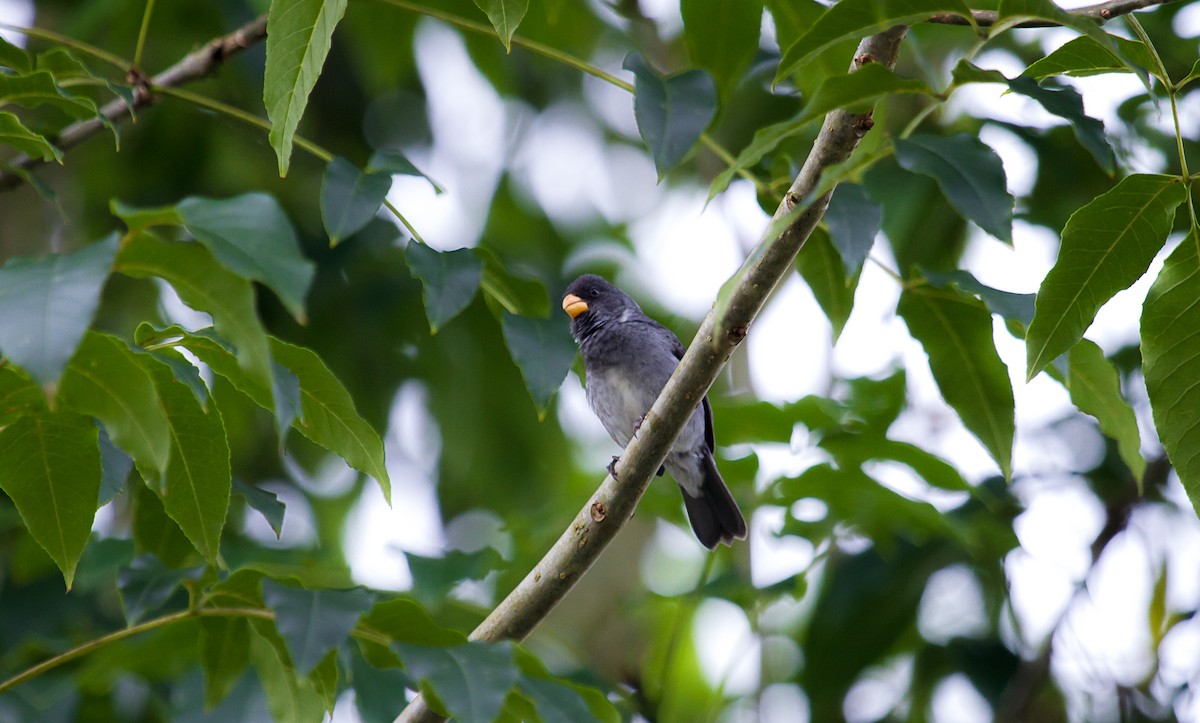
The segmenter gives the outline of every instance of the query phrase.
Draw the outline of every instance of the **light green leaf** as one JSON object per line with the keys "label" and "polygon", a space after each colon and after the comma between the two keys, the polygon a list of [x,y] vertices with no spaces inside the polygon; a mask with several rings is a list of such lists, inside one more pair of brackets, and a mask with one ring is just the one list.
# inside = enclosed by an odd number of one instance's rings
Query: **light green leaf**
{"label": "light green leaf", "polygon": [[740,152],[734,162],[720,172],[712,182],[708,197],[709,201],[727,188],[729,184],[739,172],[751,168],[760,162],[765,156],[773,151],[784,141],[802,132],[804,124],[795,118],[783,121],[757,129],[750,144]]}
{"label": "light green leaf", "polygon": [[27,371],[42,384],[52,384],[56,382],[90,323],[100,300],[100,292],[109,274],[117,247],[117,238],[115,234],[70,254],[37,258],[13,258],[0,271],[0,353]]}
{"label": "light green leaf", "polygon": [[55,47],[37,54],[36,65],[38,70],[44,70],[50,72],[57,82],[70,78],[88,78],[97,77],[86,65],[73,55],[69,49],[64,47]]}
{"label": "light green leaf", "polygon": [[262,583],[263,598],[267,606],[275,612],[276,628],[289,649],[291,659],[299,675],[308,675],[329,651],[345,641],[358,620],[374,603],[374,593],[360,588],[344,590],[308,590],[297,586],[281,584],[266,578]]}
{"label": "light green leaf", "polygon": [[151,554],[168,567],[180,567],[198,562],[200,558],[191,542],[178,525],[167,513],[159,496],[140,480],[135,479],[128,489],[128,498],[131,503],[132,518],[131,530],[136,552],[140,555]]}
{"label": "light green leaf", "polygon": [[38,158],[44,161],[54,160],[61,163],[62,159],[61,151],[47,140],[44,136],[34,132],[23,125],[18,117],[12,113],[0,111],[0,144],[6,145],[34,158]]}
{"label": "light green leaf", "polygon": [[1099,308],[1115,294],[1129,286],[1145,273],[1150,263],[1166,241],[1177,207],[1184,200],[1186,189],[1176,178],[1163,175],[1138,174],[1124,178],[1113,188],[1075,212],[1064,227],[1058,259],[1040,287],[1036,301],[1036,312],[1027,332],[1027,374],[1030,379],[1078,341],[1094,319]]}
{"label": "light green leaf", "polygon": [[1083,339],[1072,347],[1069,353],[1068,387],[1072,402],[1082,411],[1096,418],[1103,433],[1118,443],[1118,453],[1140,484],[1147,464],[1140,451],[1140,437],[1134,412],[1122,394],[1119,375],[1114,366],[1105,357],[1101,349],[1090,341]]}
{"label": "light green leaf", "polygon": [[693,62],[708,72],[716,81],[723,94],[727,96],[757,51],[762,20],[763,0],[683,0],[680,7],[684,26],[684,38]]}
{"label": "light green leaf", "polygon": [[336,245],[358,231],[372,219],[380,208],[391,186],[391,177],[388,173],[362,171],[342,157],[335,157],[327,166],[322,182],[320,203],[323,222],[332,244]]}
{"label": "light green leaf", "polygon": [[997,463],[1006,479],[1011,476],[1011,455],[1015,428],[1013,393],[1007,370],[995,349],[990,311],[980,301],[949,288],[915,287],[902,292],[897,309],[915,339],[920,342],[929,358],[930,367],[943,398],[953,408],[969,431],[978,438]]}
{"label": "light green leaf", "polygon": [[882,207],[869,198],[863,186],[851,183],[845,183],[838,186],[825,213],[824,220],[830,230],[830,239],[841,257],[846,275],[854,275],[858,273],[870,252],[882,223]]}
{"label": "light green leaf", "polygon": [[205,697],[204,704],[206,710],[210,710],[224,699],[237,684],[249,663],[250,658],[248,641],[252,633],[244,618],[203,617],[198,620],[200,627],[200,661],[204,676]]}
{"label": "light green leaf", "polygon": [[0,74],[0,105],[13,104],[28,108],[35,108],[45,105],[53,107],[76,119],[91,118],[97,115],[96,105],[88,98],[69,94],[61,89],[55,82],[54,76],[48,71],[40,70],[26,74],[18,75]]}
{"label": "light green leaf", "polygon": [[816,229],[801,249],[796,260],[797,269],[808,285],[814,297],[832,324],[834,343],[836,343],[851,313],[860,272],[856,271],[848,276],[841,256],[830,240],[829,235],[821,229]]}
{"label": "light green leaf", "polygon": [[1152,285],[1144,304],[1141,322],[1143,371],[1156,429],[1164,447],[1196,511],[1200,515],[1200,381],[1200,309],[1200,235],[1194,230],[1168,258],[1162,270]]}
{"label": "light green leaf", "polygon": [[1013,198],[1006,190],[1006,179],[1002,162],[993,150],[974,136],[963,133],[950,136],[917,135],[895,140],[895,152],[898,163],[906,170],[930,176],[936,181],[947,199],[963,217],[976,223],[985,231],[999,239],[1011,243]]}
{"label": "light green leaf", "polygon": [[33,68],[33,60],[28,52],[0,37],[0,67],[8,68],[17,72],[18,74],[30,72]]}
{"label": "light green leaf", "polygon": [[[1033,63],[1021,74],[1038,80],[1053,75],[1066,75],[1074,77],[1082,77],[1115,72],[1133,72],[1131,68],[1108,48],[1089,36],[1081,36],[1066,43],[1048,55]],[[1115,36],[1110,36],[1124,55],[1136,64],[1149,71],[1157,66],[1144,43]]]}
{"label": "light green leaf", "polygon": [[[217,329],[235,345],[238,364],[261,388],[270,389],[271,372],[266,334],[257,316],[253,289],[249,282],[229,271],[215,260],[208,250],[198,244],[183,242],[165,242],[146,232],[137,234],[125,244],[117,258],[116,269],[125,274],[138,277],[158,277],[170,283],[185,304],[197,310],[211,314]],[[256,399],[260,404],[265,400],[267,409],[273,409],[268,393],[263,400]]]}
{"label": "light green leaf", "polygon": [[411,599],[394,598],[376,603],[362,619],[362,623],[365,628],[378,633],[394,641],[423,646],[455,646],[466,642],[466,636],[455,629],[442,627],[431,618],[426,610]]}
{"label": "light green leaf", "polygon": [[506,344],[523,377],[541,420],[545,416],[551,401],[568,373],[577,353],[577,349],[570,335],[568,325],[561,319],[543,319],[517,316],[505,313],[502,320],[502,329]]}
{"label": "light green leaf", "polygon": [[323,699],[307,679],[299,677],[289,660],[287,650],[265,621],[250,624],[253,633],[248,640],[250,659],[255,668],[267,698],[268,708],[274,720],[292,723],[322,723],[326,713]]}
{"label": "light green leaf", "polygon": [[27,414],[0,430],[0,488],[12,501],[30,535],[46,551],[62,573],[67,589],[71,588],[76,566],[87,543],[95,514],[101,477],[101,463],[96,425],[87,417],[66,411],[52,412],[42,410]]}
{"label": "light green leaf", "polygon": [[1186,85],[1199,78],[1200,78],[1200,58],[1194,64],[1187,76],[1175,85],[1177,90],[1181,89]]}
{"label": "light green leaf", "polygon": [[302,413],[294,425],[305,437],[343,458],[349,466],[375,479],[390,505],[390,482],[385,465],[383,444],[378,434],[368,423],[359,416],[347,391],[316,354],[310,350],[271,338],[271,353],[275,360],[294,374],[299,379]]}
{"label": "light green leaf", "polygon": [[922,21],[935,14],[951,13],[970,18],[970,8],[961,0],[842,0],[825,12],[802,37],[785,51],[776,75],[776,82],[783,80],[812,56],[840,41],[875,34],[897,25],[909,25]]}
{"label": "light green leaf", "polygon": [[295,131],[306,107],[309,95],[316,83],[331,46],[332,35],[346,8],[347,0],[273,0],[268,11],[264,89],[264,103],[272,128],[268,138],[278,157],[280,177],[287,176]]}
{"label": "light green leaf", "polygon": [[486,14],[496,31],[498,37],[507,51],[511,51],[511,38],[528,10],[529,0],[475,0],[476,6]]}
{"label": "light green leaf", "polygon": [[22,370],[12,365],[0,365],[0,428],[9,425],[24,414],[41,410],[46,407],[46,399],[44,391]]}
{"label": "light green leaf", "polygon": [[154,478],[166,470],[170,445],[166,421],[151,378],[125,342],[113,336],[97,332],[88,332],[61,379],[60,397],[64,403],[76,411],[100,419],[114,443],[135,459],[139,469],[149,471]]}
{"label": "light green leaf", "polygon": [[445,252],[439,252],[418,242],[410,242],[405,253],[411,274],[421,281],[426,314],[432,333],[451,320],[467,307],[476,294],[482,278],[483,264],[470,249],[461,249]]}
{"label": "light green leaf", "polygon": [[462,723],[492,723],[500,710],[505,698],[517,682],[518,672],[513,660],[513,651],[510,643],[487,644],[478,642],[469,642],[459,646],[447,648],[436,648],[397,643],[391,646],[404,662],[405,668],[412,677],[420,679],[422,690],[431,689],[450,715]]}
{"label": "light green leaf", "polygon": [[397,151],[387,150],[381,150],[373,153],[368,162],[366,169],[367,173],[378,172],[421,177],[428,181],[438,195],[445,190],[433,179],[418,168],[403,154]]}
{"label": "light green leaf", "polygon": [[650,151],[660,180],[684,159],[714,117],[716,109],[716,87],[711,77],[702,71],[692,70],[665,78],[648,66],[639,53],[629,53],[622,66],[635,74],[635,96],[634,109],[639,132]]}

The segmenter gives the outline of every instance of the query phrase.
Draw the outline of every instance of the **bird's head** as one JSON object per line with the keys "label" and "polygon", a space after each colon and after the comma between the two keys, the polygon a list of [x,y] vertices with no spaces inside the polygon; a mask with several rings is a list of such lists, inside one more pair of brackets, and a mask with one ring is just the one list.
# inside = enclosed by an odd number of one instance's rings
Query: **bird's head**
{"label": "bird's head", "polygon": [[562,301],[563,310],[572,318],[572,331],[578,339],[585,335],[589,331],[597,329],[611,322],[626,320],[633,315],[641,315],[640,307],[626,294],[598,275],[588,274],[577,278],[567,288]]}

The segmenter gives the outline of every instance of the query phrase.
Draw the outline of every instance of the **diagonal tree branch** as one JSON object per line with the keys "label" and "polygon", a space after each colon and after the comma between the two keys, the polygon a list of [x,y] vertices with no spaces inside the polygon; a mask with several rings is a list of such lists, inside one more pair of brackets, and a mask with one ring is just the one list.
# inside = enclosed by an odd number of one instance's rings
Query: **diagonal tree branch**
{"label": "diagonal tree branch", "polygon": [[[778,284],[790,271],[797,253],[822,217],[833,191],[828,191],[806,206],[799,204],[816,190],[823,170],[847,159],[873,124],[870,111],[859,115],[839,110],[828,114],[806,162],[779,206],[767,235],[740,269],[723,303],[709,313],[680,363],[617,464],[617,478],[609,475],[547,554],[473,632],[470,639],[490,642],[525,638],[586,571],[629,518],[681,429],[702,399]],[[908,27],[902,25],[861,41],[850,71],[874,61],[893,68]],[[419,695],[401,713],[396,723],[441,721]],[[770,234],[782,225],[782,233]]]}
{"label": "diagonal tree branch", "polygon": [[[1146,8],[1171,3],[1177,0],[1108,0],[1108,1],[1067,11],[1072,16],[1091,19],[1101,23],[1113,18]],[[960,15],[949,13],[942,13],[931,16],[927,22],[939,24],[968,26],[972,24],[968,19]],[[999,18],[998,10],[972,10],[971,14],[975,25],[982,27],[995,25]],[[1030,20],[1013,26],[1019,28],[1055,27],[1060,24],[1049,20]]]}
{"label": "diagonal tree branch", "polygon": [[[149,91],[150,87],[173,87],[188,84],[212,74],[232,56],[262,40],[266,34],[266,15],[262,15],[228,34],[211,40],[162,72],[149,79],[135,77],[130,79],[137,84],[134,97],[134,108],[148,106],[156,101],[156,97]],[[102,129],[105,124],[98,118],[75,122],[64,128],[54,141],[59,148],[65,150],[77,145]],[[131,117],[133,109],[122,99],[114,99],[100,109],[100,115],[113,123],[121,122]],[[28,171],[44,163],[43,159],[22,155],[14,158],[8,166]],[[23,181],[19,175],[10,171],[0,171],[0,191],[16,187]]]}

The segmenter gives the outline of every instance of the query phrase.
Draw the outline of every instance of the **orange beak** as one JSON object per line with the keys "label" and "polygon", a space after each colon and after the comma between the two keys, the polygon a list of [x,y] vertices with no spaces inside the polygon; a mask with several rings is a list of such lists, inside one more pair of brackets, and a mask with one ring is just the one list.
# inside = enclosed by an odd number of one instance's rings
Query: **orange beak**
{"label": "orange beak", "polygon": [[568,294],[563,298],[562,307],[567,314],[573,319],[588,310],[588,306],[586,302],[578,296],[574,294]]}

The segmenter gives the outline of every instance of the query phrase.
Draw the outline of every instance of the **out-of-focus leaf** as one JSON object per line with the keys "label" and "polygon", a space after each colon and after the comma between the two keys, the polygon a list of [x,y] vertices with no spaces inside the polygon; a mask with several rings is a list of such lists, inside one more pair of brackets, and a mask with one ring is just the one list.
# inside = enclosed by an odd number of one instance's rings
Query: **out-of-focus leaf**
{"label": "out-of-focus leaf", "polygon": [[638,53],[630,53],[622,66],[635,74],[635,90],[634,109],[639,132],[650,151],[660,180],[684,159],[712,120],[716,110],[716,86],[712,78],[701,70],[693,70],[667,77],[661,76],[651,68]]}
{"label": "out-of-focus leaf", "polygon": [[1122,394],[1119,375],[1115,367],[1105,357],[1101,349],[1090,341],[1083,339],[1072,347],[1069,353],[1069,365],[1068,386],[1072,402],[1082,411],[1096,418],[1103,433],[1117,442],[1120,456],[1140,483],[1147,464],[1140,451],[1140,437],[1134,412]]}
{"label": "out-of-focus leaf", "polygon": [[410,685],[411,681],[403,671],[397,668],[383,668],[374,666],[363,656],[358,646],[350,646],[351,651],[350,668],[350,680],[355,693],[355,705],[363,723],[391,723],[397,715],[397,693]]}
{"label": "out-of-focus leaf", "polygon": [[951,136],[917,135],[895,141],[896,158],[902,168],[934,178],[947,199],[963,217],[973,221],[985,231],[1003,241],[1011,243],[1013,197],[1007,192],[1005,175],[1002,162],[992,149],[981,142],[977,137],[966,134],[956,134]]}
{"label": "out-of-focus leaf", "polygon": [[375,479],[390,505],[390,481],[385,465],[383,444],[378,434],[357,412],[349,394],[320,358],[311,350],[271,338],[271,353],[275,360],[294,374],[299,379],[302,413],[294,426],[308,439],[343,458],[349,466]]}
{"label": "out-of-focus leaf", "polygon": [[432,178],[419,169],[403,154],[397,151],[384,150],[374,152],[369,160],[366,168],[366,172],[380,172],[421,177],[428,181],[438,195],[445,190]]}
{"label": "out-of-focus leaf", "polygon": [[438,252],[418,242],[409,242],[406,252],[406,257],[411,273],[421,281],[426,314],[432,333],[451,320],[469,305],[479,288],[483,274],[484,263],[469,249],[461,249],[445,252]]}
{"label": "out-of-focus leaf", "polygon": [[680,7],[684,26],[684,38],[693,62],[708,72],[716,81],[723,94],[727,95],[758,49],[758,41],[762,22],[763,0],[683,0]]}
{"label": "out-of-focus leaf", "polygon": [[55,82],[54,76],[45,69],[18,75],[0,73],[0,105],[13,104],[28,108],[35,108],[45,105],[51,106],[76,119],[96,117],[97,113],[96,105],[86,97],[70,95],[61,89]]}
{"label": "out-of-focus leaf", "polygon": [[336,245],[361,229],[375,216],[391,187],[391,177],[388,173],[362,171],[341,156],[334,158],[327,166],[322,182],[320,203],[323,222],[332,244]]}
{"label": "out-of-focus leaf", "polygon": [[0,268],[0,353],[27,371],[42,384],[52,384],[56,382],[90,324],[100,300],[100,292],[109,274],[117,247],[117,235],[113,235],[70,254],[37,258],[14,258]]}
{"label": "out-of-focus leaf", "polygon": [[18,72],[18,74],[30,72],[33,68],[33,60],[29,53],[22,48],[14,45],[0,36],[0,67],[4,67]]}
{"label": "out-of-focus leaf", "polygon": [[935,287],[945,287],[952,284],[964,291],[980,298],[992,312],[1008,320],[1018,321],[1024,326],[1028,326],[1034,315],[1035,301],[1035,294],[1022,294],[1000,290],[984,285],[971,273],[960,269],[949,273],[939,273],[922,269],[921,274]]}
{"label": "out-of-focus leaf", "polygon": [[171,597],[185,580],[198,578],[204,568],[181,570],[168,568],[151,555],[143,555],[134,559],[127,568],[120,570],[117,579],[117,585],[126,619],[130,626],[142,621],[146,616],[162,607]]}
{"label": "out-of-focus leaf", "polygon": [[269,139],[278,156],[280,177],[287,176],[295,131],[307,105],[309,95],[317,81],[330,48],[332,35],[346,8],[347,0],[273,0],[268,11],[266,55],[263,89],[263,98],[271,128]]}
{"label": "out-of-focus leaf", "polygon": [[124,487],[129,474],[133,468],[133,461],[130,456],[114,445],[103,426],[99,428],[99,444],[101,456],[102,472],[101,484],[97,504],[98,508],[112,501]]}
{"label": "out-of-focus leaf", "polygon": [[502,329],[505,341],[513,358],[521,372],[539,415],[539,419],[543,418],[552,399],[568,373],[577,353],[577,349],[568,331],[568,325],[559,319],[543,319],[517,316],[505,313],[502,320]]}
{"label": "out-of-focus leaf", "polygon": [[511,38],[528,10],[529,0],[475,0],[475,5],[487,15],[506,51],[511,51]]}
{"label": "out-of-focus leaf", "polygon": [[88,540],[95,513],[102,471],[96,426],[88,417],[65,411],[37,411],[23,416],[0,431],[0,488],[12,501],[30,535],[50,556],[62,573],[67,589],[71,587],[76,566]]}
{"label": "out-of-focus leaf", "polygon": [[413,678],[419,679],[422,692],[432,691],[448,713],[463,723],[491,723],[497,716],[506,697],[517,682],[518,672],[514,662],[511,644],[507,642],[492,644],[469,642],[455,647],[441,648],[395,643],[391,646],[404,662],[406,669]]}
{"label": "out-of-focus leaf", "polygon": [[934,14],[951,13],[970,18],[969,8],[960,0],[843,0],[826,11],[784,54],[775,77],[776,82],[785,79],[799,66],[814,55],[840,41],[874,34],[898,25],[909,25],[926,19]]}
{"label": "out-of-focus leaf", "polygon": [[466,642],[466,636],[459,631],[443,627],[434,621],[425,609],[411,599],[396,598],[376,603],[362,618],[363,627],[396,641],[415,645],[439,647],[459,645]]}
{"label": "out-of-focus leaf", "polygon": [[1152,285],[1143,306],[1141,322],[1141,337],[1144,375],[1156,429],[1170,459],[1195,509],[1200,514],[1200,412],[1200,386],[1195,381],[1200,378],[1200,304],[1200,236],[1194,230],[1170,256]]}
{"label": "out-of-focus leaf", "polygon": [[1066,119],[1083,147],[1091,154],[1101,168],[1110,173],[1114,172],[1116,160],[1114,153],[1105,138],[1104,126],[1101,121],[1085,114],[1082,95],[1074,88],[1067,86],[1057,88],[1043,87],[1031,78],[1023,76],[1008,81],[1009,88],[1014,92],[1031,98],[1039,103],[1048,112]]}
{"label": "out-of-focus leaf", "polygon": [[1057,261],[1042,283],[1036,299],[1036,312],[1027,332],[1027,374],[1030,379],[1077,342],[1094,319],[1099,308],[1115,294],[1129,286],[1145,273],[1150,263],[1166,241],[1177,207],[1185,197],[1186,189],[1174,176],[1139,174],[1127,177],[1110,190],[1075,212],[1063,230],[1061,247]]}
{"label": "out-of-focus leaf", "polygon": [[200,631],[200,651],[201,667],[204,673],[204,709],[210,710],[223,700],[238,683],[249,664],[250,650],[248,642],[252,633],[245,619],[233,617],[203,617],[199,619]]}
{"label": "out-of-focus leaf", "polygon": [[453,587],[463,580],[479,580],[502,565],[503,560],[494,549],[487,547],[477,552],[467,553],[457,550],[448,551],[443,557],[435,558],[422,556],[409,552],[404,552],[413,578],[413,595],[424,604],[430,607],[434,607],[445,601],[446,597]]}
{"label": "out-of-focus leaf", "polygon": [[234,493],[243,497],[251,508],[259,512],[268,523],[278,538],[280,535],[286,509],[286,504],[280,500],[276,494],[256,486],[234,479],[232,489]]}
{"label": "out-of-focus leaf", "polygon": [[66,47],[55,47],[37,54],[36,61],[37,69],[48,71],[55,77],[56,81],[72,78],[91,78],[97,76]]}
{"label": "out-of-focus leaf", "polygon": [[1011,454],[1015,429],[1013,392],[1006,368],[995,349],[991,315],[981,301],[950,288],[913,287],[902,292],[897,309],[915,339],[920,342],[929,358],[930,368],[944,400],[953,408],[969,431],[977,437],[997,463],[1006,479],[1011,476]]}
{"label": "out-of-focus leaf", "polygon": [[859,272],[871,249],[882,224],[882,207],[869,199],[863,186],[851,182],[838,185],[823,219],[829,228],[831,240],[841,258],[847,276],[853,276]]}
{"label": "out-of-focus leaf", "polygon": [[862,113],[869,109],[879,100],[893,94],[916,94],[935,96],[934,92],[920,80],[900,77],[883,65],[876,63],[869,63],[852,73],[832,76],[822,81],[797,120],[796,124],[804,124],[822,117],[832,110],[841,109],[856,113]]}
{"label": "out-of-focus leaf", "polygon": [[320,661],[307,676],[307,681],[322,699],[326,714],[332,713],[338,694],[339,673],[337,661],[337,650],[331,649]]}
{"label": "out-of-focus leaf", "polygon": [[539,716],[544,723],[573,723],[598,720],[582,696],[573,687],[559,682],[521,675],[518,684],[522,692],[526,694],[535,705]]}
{"label": "out-of-focus leaf", "polygon": [[848,391],[845,403],[857,418],[865,422],[867,429],[884,434],[903,410],[907,399],[907,375],[903,369],[898,369],[888,376],[878,379],[863,377],[846,380]]}
{"label": "out-of-focus leaf", "polygon": [[796,424],[804,425],[809,431],[824,433],[840,429],[850,417],[848,410],[840,403],[824,397],[808,396],[780,407],[767,402],[735,402],[717,397],[712,398],[717,442],[721,444],[735,444],[753,442],[790,442]]}
{"label": "out-of-focus leaf", "polygon": [[134,459],[144,474],[156,477],[166,469],[170,446],[167,422],[152,380],[125,342],[113,336],[97,332],[88,332],[84,337],[61,380],[60,397],[66,405],[81,413],[96,417],[102,421],[111,439]]}
{"label": "out-of-focus leaf", "polygon": [[708,198],[710,200],[725,190],[738,173],[754,166],[786,140],[801,133],[805,124],[793,118],[757,129],[750,144],[742,150],[733,162],[715,177],[710,187]]}
{"label": "out-of-focus leaf", "polygon": [[831,323],[835,345],[853,309],[854,296],[861,271],[856,270],[848,275],[841,255],[830,240],[829,235],[820,229],[815,229],[795,259],[797,269],[808,285],[814,297]]}
{"label": "out-of-focus leaf", "polygon": [[347,639],[358,619],[372,606],[375,595],[366,589],[332,590],[310,590],[265,579],[263,583],[263,598],[268,607],[275,611],[277,628],[281,637],[286,642],[296,669],[301,675],[308,675],[327,653]]}
{"label": "out-of-focus leaf", "polygon": [[54,160],[61,163],[62,159],[61,151],[43,136],[27,128],[16,115],[8,112],[0,112],[0,145],[6,145],[30,156],[45,161]]}
{"label": "out-of-focus leaf", "polygon": [[550,310],[547,293],[544,285],[538,280],[518,276],[508,271],[494,254],[483,248],[476,248],[475,253],[484,263],[481,284],[487,296],[500,304],[504,310],[517,315],[543,317],[547,316]]}
{"label": "out-of-focus leaf", "polygon": [[319,723],[324,720],[326,712],[323,699],[307,679],[299,676],[289,660],[287,651],[280,640],[268,629],[252,624],[248,642],[250,657],[267,697],[268,706],[273,720],[294,723]]}
{"label": "out-of-focus leaf", "polygon": [[859,466],[868,460],[881,460],[898,462],[908,467],[931,486],[948,491],[969,491],[971,486],[954,466],[937,456],[912,444],[884,438],[877,435],[840,435],[820,440],[820,447],[830,453],[843,466]]}
{"label": "out-of-focus leaf", "polygon": [[[1115,72],[1132,72],[1131,68],[1110,50],[1091,37],[1081,36],[1066,43],[1046,56],[1036,61],[1026,68],[1022,75],[1038,80],[1054,75],[1066,75],[1074,77],[1082,77]],[[1153,73],[1156,65],[1149,51],[1142,42],[1115,36],[1110,36],[1124,55],[1136,64]]]}

